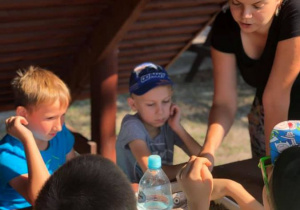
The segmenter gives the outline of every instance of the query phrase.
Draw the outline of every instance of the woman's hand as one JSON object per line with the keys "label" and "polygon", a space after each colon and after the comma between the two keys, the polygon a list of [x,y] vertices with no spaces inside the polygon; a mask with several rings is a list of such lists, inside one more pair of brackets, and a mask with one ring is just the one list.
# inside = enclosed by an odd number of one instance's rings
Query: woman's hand
{"label": "woman's hand", "polygon": [[209,170],[212,171],[214,166],[214,159],[215,159],[214,155],[210,154],[212,153],[207,153],[202,151],[199,156],[200,157],[208,159],[209,162],[211,163],[208,167]]}

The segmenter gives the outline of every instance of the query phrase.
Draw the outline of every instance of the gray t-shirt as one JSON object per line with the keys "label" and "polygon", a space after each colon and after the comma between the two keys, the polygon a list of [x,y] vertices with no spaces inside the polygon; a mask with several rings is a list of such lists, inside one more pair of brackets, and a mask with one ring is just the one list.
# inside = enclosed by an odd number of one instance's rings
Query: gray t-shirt
{"label": "gray t-shirt", "polygon": [[128,177],[132,183],[138,183],[142,176],[143,172],[132,153],[129,147],[129,143],[134,140],[139,139],[145,141],[151,153],[151,154],[155,154],[160,155],[162,160],[162,164],[167,165],[173,165],[173,159],[174,145],[182,147],[184,144],[177,134],[169,127],[167,123],[160,128],[160,133],[152,140],[144,125],[140,119],[138,114],[133,115],[127,114],[124,118],[121,124],[121,129],[117,139],[116,146],[117,160],[117,164],[123,171]]}

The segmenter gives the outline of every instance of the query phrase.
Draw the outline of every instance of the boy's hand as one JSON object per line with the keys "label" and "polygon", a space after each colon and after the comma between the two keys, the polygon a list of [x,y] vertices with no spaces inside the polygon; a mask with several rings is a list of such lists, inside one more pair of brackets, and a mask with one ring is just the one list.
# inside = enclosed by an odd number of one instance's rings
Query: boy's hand
{"label": "boy's hand", "polygon": [[209,204],[210,202],[210,198],[213,186],[213,182],[212,175],[208,169],[208,166],[210,166],[210,162],[205,158],[198,157],[192,156],[189,161],[179,172],[176,177],[178,182],[186,195],[188,201],[188,205],[189,205],[191,209],[199,209],[200,205],[204,209],[208,209]]}
{"label": "boy's hand", "polygon": [[18,139],[23,143],[30,137],[34,138],[32,133],[25,125],[29,124],[28,123],[26,119],[24,117],[20,116],[13,116],[7,119],[6,120],[6,127],[7,133],[13,136]]}
{"label": "boy's hand", "polygon": [[180,109],[176,104],[172,104],[170,108],[170,115],[168,121],[169,126],[175,131],[180,125],[180,119],[181,113]]}

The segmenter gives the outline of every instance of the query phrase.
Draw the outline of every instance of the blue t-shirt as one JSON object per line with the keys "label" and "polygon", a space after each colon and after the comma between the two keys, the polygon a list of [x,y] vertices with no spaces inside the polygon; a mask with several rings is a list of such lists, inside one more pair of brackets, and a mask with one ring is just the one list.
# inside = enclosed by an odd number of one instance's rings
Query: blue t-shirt
{"label": "blue t-shirt", "polygon": [[182,148],[184,144],[177,134],[173,131],[167,123],[160,127],[160,132],[153,140],[150,136],[144,125],[140,119],[138,114],[132,115],[127,114],[124,118],[121,124],[121,129],[117,139],[116,146],[117,160],[117,164],[123,171],[127,176],[132,183],[138,183],[143,174],[142,170],[138,164],[129,147],[129,143],[134,140],[139,139],[145,141],[151,153],[161,156],[162,164],[169,165],[173,165],[174,144]]}
{"label": "blue t-shirt", "polygon": [[[23,174],[28,174],[28,170],[27,165],[24,148],[22,143],[17,139],[7,134],[0,142],[0,210],[26,208],[24,207],[32,206],[22,196],[9,185],[10,180]],[[51,174],[66,162],[66,155],[70,152],[73,147],[74,143],[74,137],[64,124],[62,131],[58,132],[56,136],[49,141],[49,145],[47,150],[41,151],[42,157],[50,174]]]}

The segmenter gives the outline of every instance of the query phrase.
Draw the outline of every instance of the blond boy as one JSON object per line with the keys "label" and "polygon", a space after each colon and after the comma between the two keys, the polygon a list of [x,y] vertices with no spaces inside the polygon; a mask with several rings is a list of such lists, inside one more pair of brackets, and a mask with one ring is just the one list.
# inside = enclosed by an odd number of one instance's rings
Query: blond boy
{"label": "blond boy", "polygon": [[27,207],[33,205],[40,189],[51,174],[75,154],[73,148],[74,140],[73,136],[64,124],[64,119],[70,100],[70,95],[69,90],[62,80],[50,71],[36,67],[31,66],[25,71],[18,71],[16,76],[11,83],[15,94],[16,116],[11,117],[6,120],[7,134],[0,142],[0,209],[18,209]]}
{"label": "blond boy", "polygon": [[137,66],[131,73],[129,88],[130,96],[128,99],[128,103],[132,110],[137,113],[133,115],[127,114],[122,121],[121,128],[116,144],[117,158],[117,163],[129,178],[132,183],[138,183],[141,177],[147,168],[147,160],[149,155],[153,154],[157,154],[161,156],[163,165],[162,167],[170,180],[175,179],[178,171],[183,164],[173,165],[173,160],[174,144],[183,149],[189,155],[197,155],[201,152],[201,147],[186,131],[180,123],[180,110],[178,106],[172,103],[172,98],[173,92],[172,87],[172,83],[165,69],[152,63],[144,63]]}

